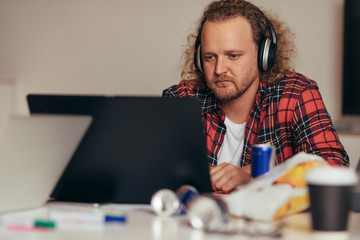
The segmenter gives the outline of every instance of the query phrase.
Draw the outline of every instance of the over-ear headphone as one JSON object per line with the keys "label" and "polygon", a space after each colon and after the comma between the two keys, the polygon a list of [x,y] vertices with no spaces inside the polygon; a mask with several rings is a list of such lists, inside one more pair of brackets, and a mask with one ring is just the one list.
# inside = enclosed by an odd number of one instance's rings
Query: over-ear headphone
{"label": "over-ear headphone", "polygon": [[277,47],[277,39],[275,30],[271,22],[266,18],[266,21],[271,33],[271,38],[265,37],[264,36],[259,46],[258,57],[258,66],[261,71],[266,71],[272,67],[275,64]]}
{"label": "over-ear headphone", "polygon": [[[266,18],[265,18],[268,26],[271,33],[271,38],[267,37],[263,37],[259,45],[258,56],[258,67],[260,71],[266,71],[272,67],[275,64],[277,47],[277,39],[275,30],[271,22]],[[203,71],[203,64],[201,54],[201,32],[197,37],[195,44],[194,61],[195,68],[200,72],[202,73]]]}

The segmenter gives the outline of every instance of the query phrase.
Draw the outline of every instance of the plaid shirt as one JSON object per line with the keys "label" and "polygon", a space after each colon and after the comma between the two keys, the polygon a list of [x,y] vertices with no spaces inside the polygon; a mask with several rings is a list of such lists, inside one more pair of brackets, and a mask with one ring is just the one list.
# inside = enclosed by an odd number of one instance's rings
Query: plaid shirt
{"label": "plaid shirt", "polygon": [[[244,142],[244,147],[240,162],[241,167],[251,163],[252,144],[268,143],[272,144],[276,149],[276,164],[281,163],[295,154],[299,152],[305,152],[315,154],[321,156],[330,164],[336,166],[349,166],[349,159],[347,154],[343,147],[333,126],[329,115],[326,109],[315,81],[309,79],[301,74],[293,73],[286,75],[279,81],[272,85],[267,85],[263,82],[260,83],[255,102],[246,123]],[[223,142],[226,131],[226,127],[224,123],[225,117],[225,113],[222,109],[217,99],[209,88],[203,85],[194,85],[187,81],[183,81],[178,84],[164,90],[163,97],[183,97],[196,98],[202,102],[202,117],[206,139],[207,155],[210,164],[217,165],[217,156]]]}

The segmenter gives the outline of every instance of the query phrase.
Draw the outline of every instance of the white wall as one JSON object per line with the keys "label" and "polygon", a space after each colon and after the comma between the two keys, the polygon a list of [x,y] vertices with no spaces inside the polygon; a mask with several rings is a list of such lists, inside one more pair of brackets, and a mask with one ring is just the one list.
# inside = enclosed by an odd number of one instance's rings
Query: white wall
{"label": "white wall", "polygon": [[[179,81],[178,66],[182,48],[185,43],[188,32],[193,29],[204,7],[211,0],[37,0],[0,0],[0,79],[12,79],[14,83],[14,112],[28,113],[25,97],[29,93],[79,93],[135,95],[152,95],[159,96],[164,88]],[[296,70],[317,81],[327,108],[334,120],[341,119],[342,68],[343,0],[250,0],[258,5],[276,12],[295,31],[298,56],[296,60]]]}
{"label": "white wall", "polygon": [[360,147],[359,149],[360,143],[360,136],[358,135],[344,134],[340,134],[339,136],[342,143],[345,147],[348,153],[350,160],[350,167],[355,168],[356,168],[357,165],[360,159]]}
{"label": "white wall", "polygon": [[[192,28],[209,0],[139,0],[135,1],[129,0],[0,0],[0,78],[13,79],[16,83],[16,111],[23,112],[27,111],[25,95],[31,92],[82,93],[141,95],[160,95],[162,90],[171,84],[178,82],[178,65],[181,53],[181,47],[186,41],[187,34]],[[330,114],[336,119],[341,116],[341,92],[343,0],[251,0],[256,4],[272,10],[285,20],[296,32],[296,42],[299,54],[296,62],[298,71],[317,81]]]}
{"label": "white wall", "polygon": [[196,21],[207,1],[203,0],[183,0],[179,1],[155,0],[150,1],[144,0],[133,1],[129,0],[0,0],[0,78],[13,79],[16,83],[16,112],[28,112],[25,99],[26,94],[33,92],[66,93],[85,93],[139,95],[160,95],[162,90],[178,81],[177,67],[180,59],[181,47],[185,42],[191,25]]}

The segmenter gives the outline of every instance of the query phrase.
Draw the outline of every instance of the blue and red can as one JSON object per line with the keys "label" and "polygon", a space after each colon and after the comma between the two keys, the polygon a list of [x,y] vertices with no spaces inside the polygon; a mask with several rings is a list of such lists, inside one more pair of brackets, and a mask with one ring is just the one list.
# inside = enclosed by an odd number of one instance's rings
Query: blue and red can
{"label": "blue and red can", "polygon": [[268,172],[272,163],[274,156],[275,152],[275,148],[269,144],[255,144],[252,149],[251,160],[251,178],[255,178]]}
{"label": "blue and red can", "polygon": [[190,202],[199,195],[199,192],[193,187],[189,185],[182,185],[175,192],[169,189],[161,189],[154,193],[151,199],[151,206],[153,210],[157,215],[162,216],[170,216],[174,215],[185,214],[189,207]]}

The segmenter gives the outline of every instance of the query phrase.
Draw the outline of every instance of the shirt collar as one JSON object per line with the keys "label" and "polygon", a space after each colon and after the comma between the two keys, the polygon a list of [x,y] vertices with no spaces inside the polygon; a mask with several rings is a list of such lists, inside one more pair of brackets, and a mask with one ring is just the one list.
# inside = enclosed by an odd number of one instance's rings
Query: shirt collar
{"label": "shirt collar", "polygon": [[206,114],[212,111],[219,110],[221,109],[220,105],[218,100],[210,89],[206,86],[205,89],[205,96],[206,97],[202,98],[202,114]]}
{"label": "shirt collar", "polygon": [[260,110],[262,106],[267,93],[268,89],[269,86],[263,81],[261,81],[259,85],[258,91],[255,98],[255,107],[259,110]]}

